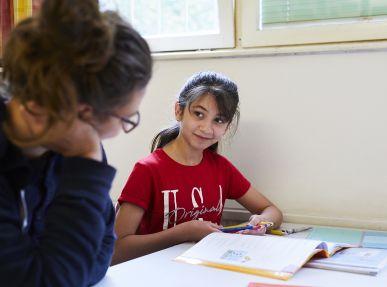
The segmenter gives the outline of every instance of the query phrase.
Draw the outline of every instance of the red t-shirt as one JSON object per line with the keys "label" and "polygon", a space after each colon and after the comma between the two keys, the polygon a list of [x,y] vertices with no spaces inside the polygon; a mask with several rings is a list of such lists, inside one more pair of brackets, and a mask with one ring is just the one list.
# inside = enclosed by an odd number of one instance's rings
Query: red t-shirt
{"label": "red t-shirt", "polygon": [[204,150],[202,162],[195,166],[185,166],[174,161],[161,149],[157,149],[147,157],[136,163],[119,198],[119,203],[128,202],[143,208],[145,212],[137,232],[139,234],[146,234],[158,232],[184,222],[196,219],[220,223],[223,208],[226,199],[237,199],[244,195],[250,187],[250,182],[224,157],[208,150]]}

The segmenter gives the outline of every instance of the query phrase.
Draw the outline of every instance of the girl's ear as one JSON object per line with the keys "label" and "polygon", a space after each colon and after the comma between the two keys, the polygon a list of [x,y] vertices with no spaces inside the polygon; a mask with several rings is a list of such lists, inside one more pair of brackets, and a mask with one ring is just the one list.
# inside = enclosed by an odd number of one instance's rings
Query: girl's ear
{"label": "girl's ear", "polygon": [[39,105],[34,101],[27,101],[26,103],[22,104],[20,104],[20,109],[30,113],[31,114],[35,116],[45,116],[47,115],[47,111],[42,107]]}
{"label": "girl's ear", "polygon": [[24,137],[31,138],[36,136],[42,133],[45,129],[47,124],[48,114],[46,110],[35,102],[33,101],[29,101],[23,104],[18,101],[13,101],[12,104],[13,106],[17,107],[20,121],[19,122],[19,129]]}
{"label": "girl's ear", "polygon": [[175,117],[177,121],[181,121],[183,113],[183,111],[178,101],[177,103],[176,101],[175,106]]}
{"label": "girl's ear", "polygon": [[78,108],[78,117],[83,120],[87,122],[93,119],[93,108],[90,106],[86,104],[80,104]]}

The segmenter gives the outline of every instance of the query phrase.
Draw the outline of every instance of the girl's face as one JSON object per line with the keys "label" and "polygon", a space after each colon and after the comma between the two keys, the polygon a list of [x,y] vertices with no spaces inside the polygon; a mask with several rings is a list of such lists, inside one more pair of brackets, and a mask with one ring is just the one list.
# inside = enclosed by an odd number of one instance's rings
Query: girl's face
{"label": "girl's face", "polygon": [[184,112],[177,102],[175,108],[176,119],[181,122],[180,132],[179,136],[181,136],[188,145],[193,149],[202,151],[219,141],[226,131],[228,126],[228,122],[226,122],[224,117],[220,114],[214,96],[208,94],[202,96],[190,104],[190,107],[185,107]]}

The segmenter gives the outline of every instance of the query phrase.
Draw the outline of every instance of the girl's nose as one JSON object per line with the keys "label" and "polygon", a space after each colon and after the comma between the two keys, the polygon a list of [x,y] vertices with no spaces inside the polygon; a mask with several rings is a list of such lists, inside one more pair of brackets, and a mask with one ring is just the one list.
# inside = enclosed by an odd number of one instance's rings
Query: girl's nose
{"label": "girl's nose", "polygon": [[212,123],[210,122],[205,121],[203,122],[202,122],[199,128],[201,132],[208,134],[212,134],[213,130],[212,127]]}

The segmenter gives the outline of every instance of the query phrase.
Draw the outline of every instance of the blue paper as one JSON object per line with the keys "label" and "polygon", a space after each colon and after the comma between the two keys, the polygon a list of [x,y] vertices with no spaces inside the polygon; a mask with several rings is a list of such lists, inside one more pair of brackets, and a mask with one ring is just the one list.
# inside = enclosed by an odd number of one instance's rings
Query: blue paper
{"label": "blue paper", "polygon": [[374,248],[380,248],[387,249],[387,232],[364,232],[364,234],[362,244],[363,247]]}

